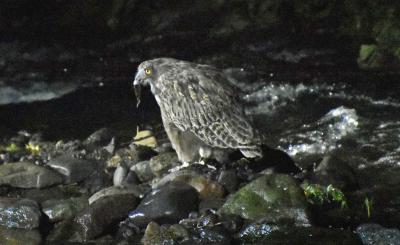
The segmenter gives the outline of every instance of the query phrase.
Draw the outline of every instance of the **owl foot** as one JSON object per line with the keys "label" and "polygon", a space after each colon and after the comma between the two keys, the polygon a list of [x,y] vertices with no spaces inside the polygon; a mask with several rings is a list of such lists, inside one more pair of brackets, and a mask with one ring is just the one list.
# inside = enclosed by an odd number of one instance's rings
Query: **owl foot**
{"label": "owl foot", "polygon": [[175,167],[168,170],[169,173],[170,171],[170,173],[178,171],[189,166],[189,162],[182,162],[184,163],[180,165]]}
{"label": "owl foot", "polygon": [[198,165],[207,166],[205,167],[209,168],[213,170],[216,170],[216,167],[212,165],[208,164],[207,165],[208,159],[204,158],[200,158],[200,161],[199,162],[195,162],[195,164],[200,164]]}

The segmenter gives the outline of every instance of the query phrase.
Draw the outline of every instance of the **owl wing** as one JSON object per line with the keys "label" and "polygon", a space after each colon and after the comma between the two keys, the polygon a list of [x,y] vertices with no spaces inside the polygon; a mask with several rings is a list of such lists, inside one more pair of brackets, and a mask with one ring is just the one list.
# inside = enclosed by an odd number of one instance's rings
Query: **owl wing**
{"label": "owl wing", "polygon": [[163,101],[163,112],[170,122],[183,131],[189,130],[204,142],[204,143],[213,147],[226,148],[244,148],[255,145],[259,142],[259,138],[255,134],[254,130],[248,121],[244,113],[243,107],[238,103],[235,92],[227,83],[223,75],[215,70],[207,71],[189,70],[185,70],[177,74],[169,74],[167,73],[160,77],[159,82],[163,83],[165,88],[160,97]]}

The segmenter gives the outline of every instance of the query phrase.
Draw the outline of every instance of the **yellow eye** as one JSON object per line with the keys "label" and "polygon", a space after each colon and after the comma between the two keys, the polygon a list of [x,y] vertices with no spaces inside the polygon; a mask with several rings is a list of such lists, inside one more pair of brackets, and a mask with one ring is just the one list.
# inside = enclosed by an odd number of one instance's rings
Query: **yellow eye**
{"label": "yellow eye", "polygon": [[152,69],[150,68],[145,68],[145,74],[149,76],[150,75],[152,74]]}

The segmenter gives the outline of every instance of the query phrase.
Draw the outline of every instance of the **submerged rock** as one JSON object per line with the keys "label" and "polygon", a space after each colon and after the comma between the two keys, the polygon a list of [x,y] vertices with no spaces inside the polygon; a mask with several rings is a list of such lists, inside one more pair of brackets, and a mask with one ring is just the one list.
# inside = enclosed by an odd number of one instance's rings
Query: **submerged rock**
{"label": "submerged rock", "polygon": [[42,203],[42,209],[44,213],[48,216],[51,222],[57,222],[68,219],[72,218],[78,213],[87,208],[89,204],[87,198],[88,197],[78,197],[80,198],[60,199],[62,200],[55,199],[49,200]]}
{"label": "submerged rock", "polygon": [[15,229],[11,229],[5,228],[0,226],[0,244],[3,245],[37,245],[41,244],[41,236],[39,232],[40,231],[35,230]]}
{"label": "submerged rock", "polygon": [[87,160],[74,158],[73,156],[69,155],[62,155],[62,156],[55,158],[51,160],[47,163],[51,168],[63,175],[64,181],[67,184],[79,182],[85,179],[93,173],[96,169],[95,163]]}
{"label": "submerged rock", "polygon": [[117,224],[117,223],[125,218],[131,210],[135,208],[138,202],[138,196],[137,198],[138,189],[131,187],[122,189],[117,187],[109,187],[96,193],[91,197],[89,199],[89,207],[79,214],[75,219],[77,230],[80,235],[82,240],[85,241],[96,237],[103,233],[107,228]]}
{"label": "submerged rock", "polygon": [[220,210],[221,213],[238,215],[245,219],[255,220],[262,219],[269,223],[293,223],[297,225],[302,225],[307,226],[311,224],[308,216],[307,203],[304,194],[302,190],[293,178],[287,175],[279,174],[270,174],[262,176],[246,185],[230,196]]}
{"label": "submerged rock", "polygon": [[198,193],[192,186],[179,182],[170,182],[165,185],[157,189],[155,189],[144,198],[136,209],[129,214],[129,220],[138,226],[145,227],[151,220],[162,224],[167,223],[176,223],[181,219],[187,217],[191,211],[197,210],[198,206]]}
{"label": "submerged rock", "polygon": [[393,229],[386,228],[378,224],[364,224],[359,226],[356,230],[357,233],[361,239],[364,245],[396,245],[400,244],[400,230],[398,229],[393,228]]}
{"label": "submerged rock", "polygon": [[35,201],[28,199],[12,198],[0,197],[0,225],[5,227],[12,228],[31,229],[39,227],[39,222],[41,215],[40,211],[39,206]]}
{"label": "submerged rock", "polygon": [[15,163],[4,164],[0,166],[0,185],[9,185],[14,187],[25,188],[40,188],[47,187],[52,185],[61,184],[62,180],[61,176],[57,173],[50,170],[44,167],[40,166],[27,162],[19,162]]}

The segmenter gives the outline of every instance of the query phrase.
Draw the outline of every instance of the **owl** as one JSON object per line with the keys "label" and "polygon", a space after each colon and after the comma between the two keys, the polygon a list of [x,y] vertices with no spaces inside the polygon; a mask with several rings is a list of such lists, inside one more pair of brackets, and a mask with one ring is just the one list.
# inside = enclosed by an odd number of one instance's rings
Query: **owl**
{"label": "owl", "polygon": [[202,158],[208,159],[212,158],[220,162],[226,162],[229,153],[238,150],[246,157],[253,158],[262,156],[260,136],[252,126],[249,119],[244,113],[244,109],[238,98],[238,91],[229,83],[227,75],[220,70],[212,66],[200,64],[169,58],[157,58],[142,62],[139,66],[133,83],[136,96],[139,105],[141,87],[149,85],[152,93],[160,108],[163,125],[170,141],[180,161],[186,163],[195,162]]}

